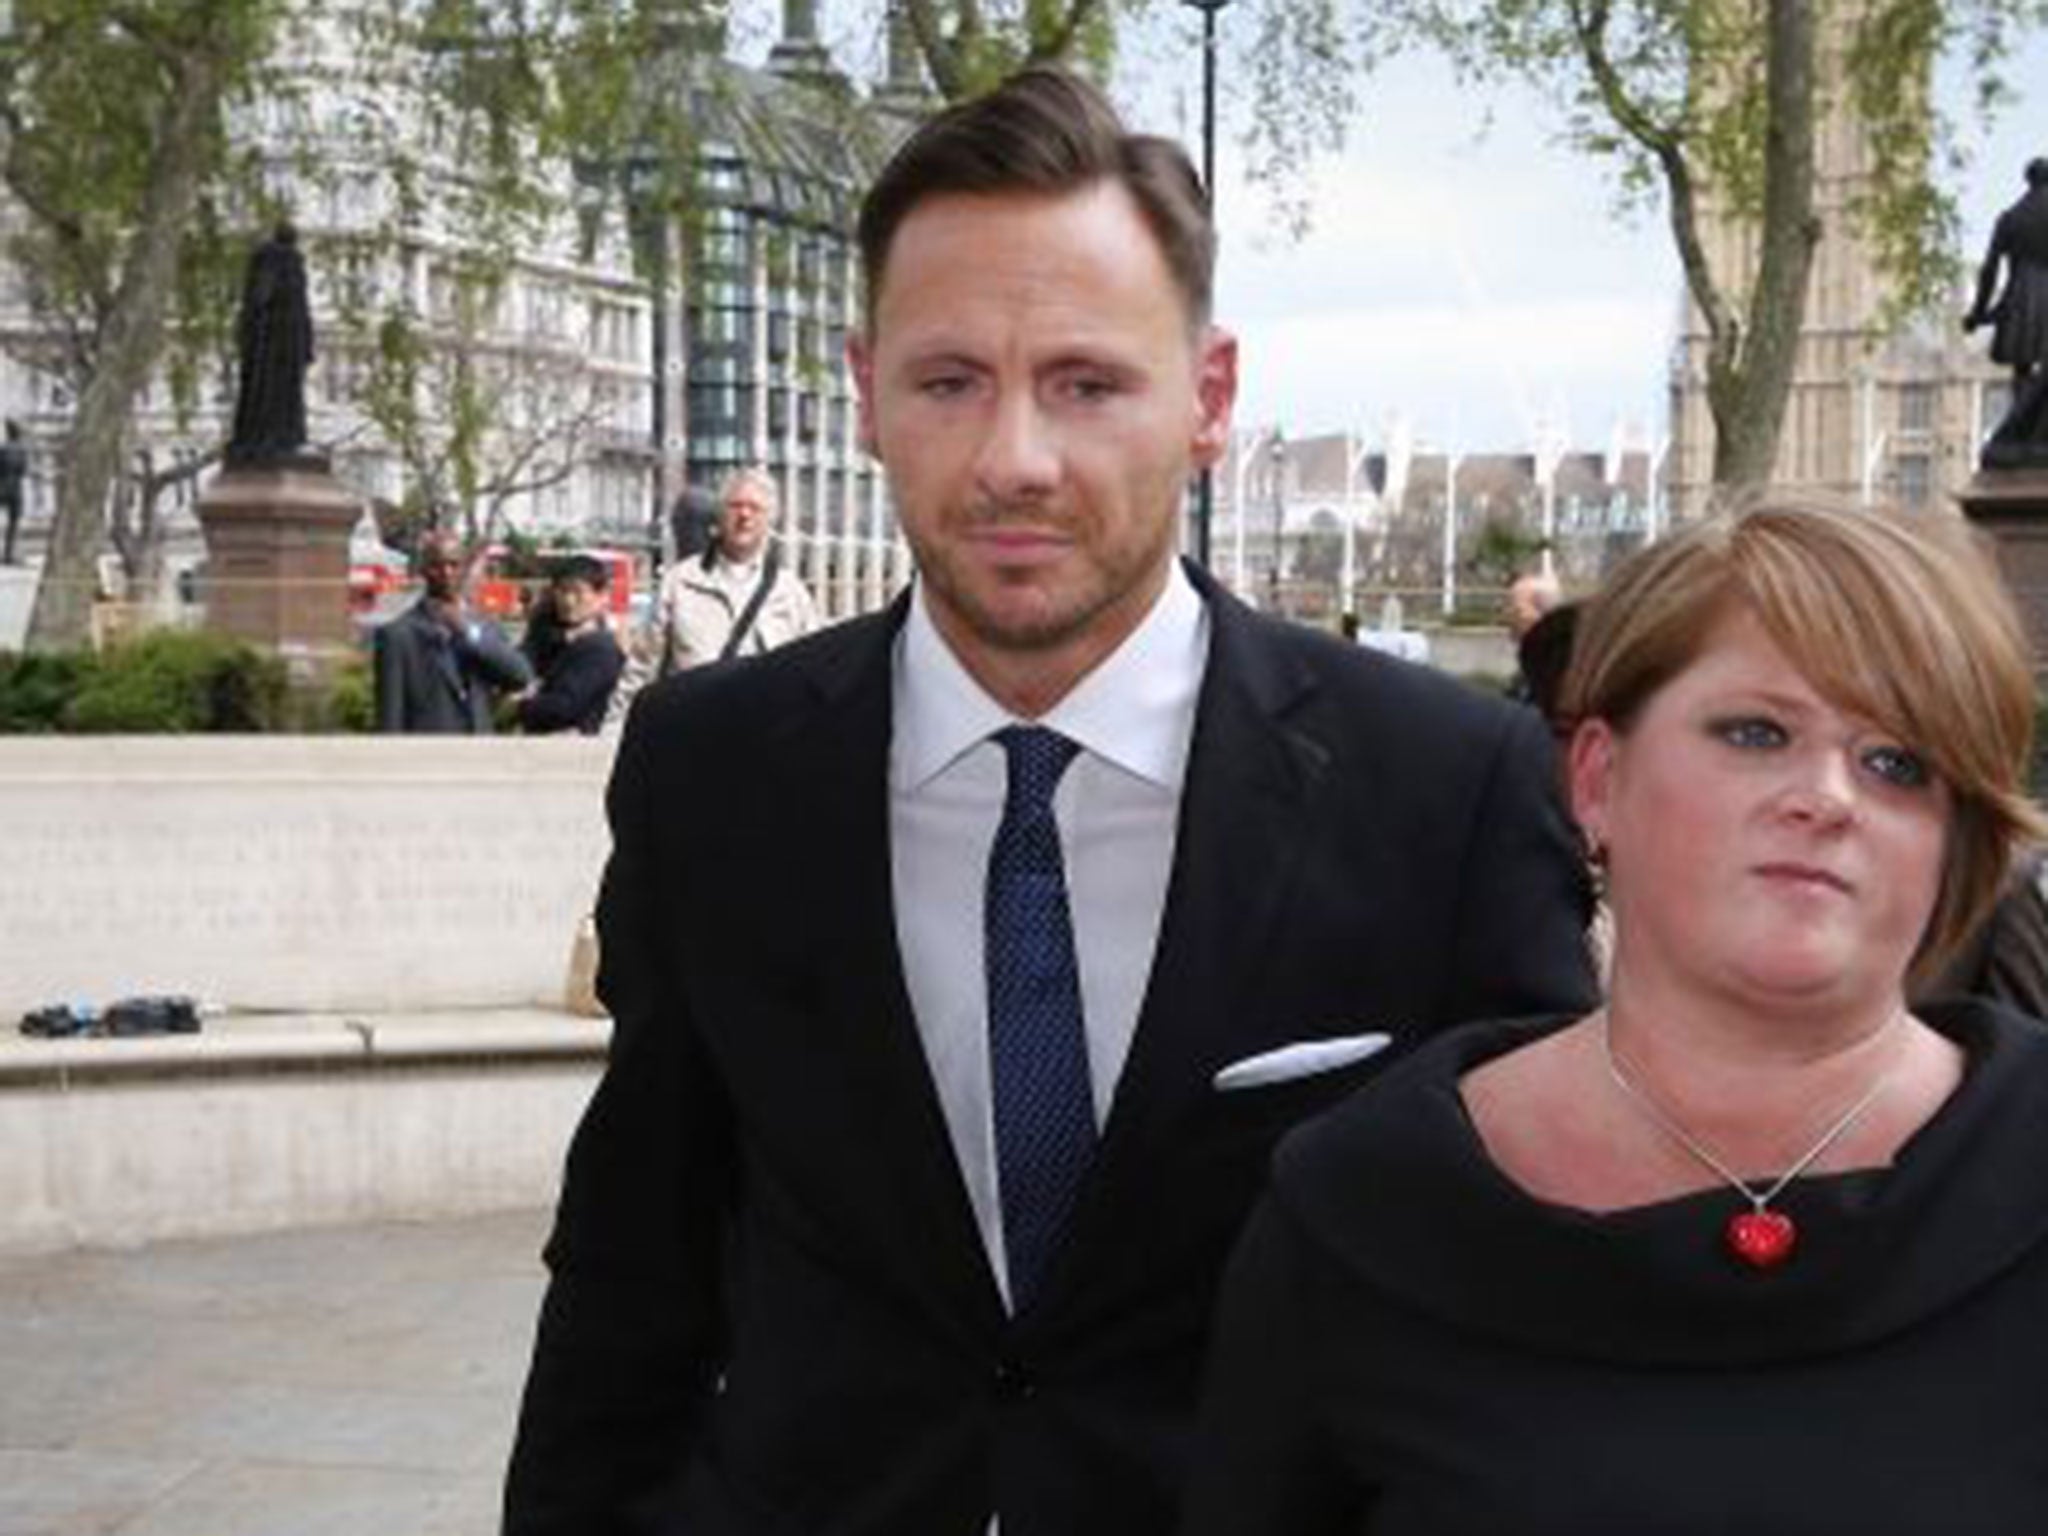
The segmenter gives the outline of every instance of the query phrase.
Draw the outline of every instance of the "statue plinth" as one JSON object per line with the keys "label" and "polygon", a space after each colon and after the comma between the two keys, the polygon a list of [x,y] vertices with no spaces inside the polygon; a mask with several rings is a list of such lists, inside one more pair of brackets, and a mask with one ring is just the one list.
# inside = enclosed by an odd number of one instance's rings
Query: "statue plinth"
{"label": "statue plinth", "polygon": [[208,627],[313,663],[335,659],[354,642],[348,607],[349,538],[362,510],[361,499],[337,482],[317,456],[305,455],[261,464],[234,464],[213,481],[196,508],[208,549],[207,593]]}
{"label": "statue plinth", "polygon": [[1992,537],[1998,566],[2011,591],[2025,627],[2036,674],[2048,672],[2048,466],[2009,469],[1983,468],[1957,496],[1967,519]]}

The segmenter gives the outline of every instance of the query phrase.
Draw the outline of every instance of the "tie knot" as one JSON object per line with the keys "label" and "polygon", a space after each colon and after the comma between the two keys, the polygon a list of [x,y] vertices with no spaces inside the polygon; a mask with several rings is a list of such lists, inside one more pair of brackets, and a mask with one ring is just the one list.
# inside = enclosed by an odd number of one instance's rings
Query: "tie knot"
{"label": "tie knot", "polygon": [[1077,743],[1052,729],[1040,726],[1011,726],[993,734],[1006,753],[1008,770],[1008,800],[1012,807],[1040,809],[1048,806],[1061,777],[1080,749]]}

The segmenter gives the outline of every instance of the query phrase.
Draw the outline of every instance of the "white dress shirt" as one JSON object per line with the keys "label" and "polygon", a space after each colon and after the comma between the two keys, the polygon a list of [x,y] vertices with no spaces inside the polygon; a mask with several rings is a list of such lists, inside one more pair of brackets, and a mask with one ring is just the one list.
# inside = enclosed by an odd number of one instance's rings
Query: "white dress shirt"
{"label": "white dress shirt", "polygon": [[[983,930],[986,869],[1006,796],[1006,756],[991,734],[1020,721],[981,689],[936,630],[920,583],[895,649],[889,819],[896,932],[911,1004],[953,1145],[998,1285],[1008,1294],[992,1118]],[[1172,865],[1180,799],[1209,642],[1207,609],[1177,563],[1162,594],[1136,630],[1037,723],[1058,731],[1082,748],[1055,791],[1054,812],[1061,836],[1096,1117],[1103,1124],[1131,1043],[1150,972]]]}

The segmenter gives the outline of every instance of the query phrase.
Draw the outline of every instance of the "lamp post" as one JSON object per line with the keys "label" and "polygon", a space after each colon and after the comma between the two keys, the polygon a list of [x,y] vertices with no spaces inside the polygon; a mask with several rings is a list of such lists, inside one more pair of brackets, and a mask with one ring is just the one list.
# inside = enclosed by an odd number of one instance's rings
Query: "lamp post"
{"label": "lamp post", "polygon": [[1879,467],[1887,450],[1889,433],[1876,427],[1877,379],[1867,368],[1859,372],[1860,413],[1859,454],[1860,504],[1867,507],[1874,503]]}
{"label": "lamp post", "polygon": [[1273,539],[1269,572],[1269,611],[1278,616],[1282,611],[1282,566],[1284,542],[1286,441],[1283,429],[1276,428],[1274,438],[1269,447],[1272,469]]}
{"label": "lamp post", "polygon": [[[1202,59],[1203,66],[1202,181],[1213,229],[1215,221],[1216,38],[1217,14],[1230,0],[1182,0],[1202,13],[1203,25]],[[1213,468],[1204,466],[1198,477],[1195,523],[1194,559],[1206,570],[1211,565],[1211,535],[1214,507]]]}
{"label": "lamp post", "polygon": [[1442,530],[1441,614],[1447,621],[1456,611],[1456,568],[1458,507],[1457,502],[1457,476],[1462,456],[1456,448],[1445,450],[1446,471],[1444,517]]}
{"label": "lamp post", "polygon": [[1664,473],[1672,438],[1667,432],[1658,442],[1648,461],[1646,472],[1646,544],[1656,542],[1661,535],[1664,509]]}
{"label": "lamp post", "polygon": [[1354,435],[1347,430],[1344,437],[1345,462],[1342,561],[1340,585],[1340,614],[1356,623],[1357,567],[1356,489],[1358,475],[1371,444],[1360,434],[1354,447]]}
{"label": "lamp post", "polygon": [[630,157],[624,165],[629,224],[647,273],[650,295],[651,348],[650,439],[651,454],[648,541],[650,564],[657,571],[661,565],[662,529],[668,489],[669,364],[670,234],[667,212],[661,197],[661,165],[652,157],[641,152]]}
{"label": "lamp post", "polygon": [[1249,436],[1234,438],[1232,456],[1235,471],[1233,502],[1233,571],[1231,590],[1240,598],[1249,600],[1246,539],[1246,512],[1249,478],[1258,456],[1265,446],[1265,437],[1262,431],[1253,431]]}

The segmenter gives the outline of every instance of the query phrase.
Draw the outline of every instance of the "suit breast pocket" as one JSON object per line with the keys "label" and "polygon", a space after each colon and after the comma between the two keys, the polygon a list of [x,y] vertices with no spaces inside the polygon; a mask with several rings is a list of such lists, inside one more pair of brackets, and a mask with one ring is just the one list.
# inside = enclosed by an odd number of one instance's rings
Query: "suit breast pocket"
{"label": "suit breast pocket", "polygon": [[1203,1117],[1204,1138],[1221,1156],[1264,1156],[1286,1131],[1336,1106],[1372,1077],[1379,1063],[1375,1056],[1332,1069],[1262,1085],[1228,1089],[1213,1089]]}

